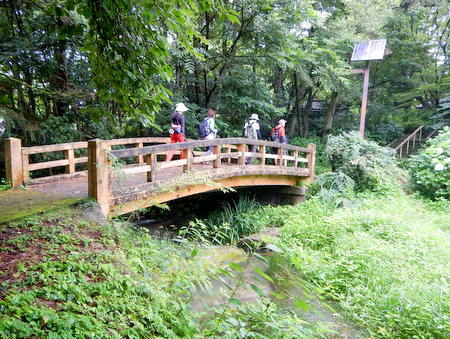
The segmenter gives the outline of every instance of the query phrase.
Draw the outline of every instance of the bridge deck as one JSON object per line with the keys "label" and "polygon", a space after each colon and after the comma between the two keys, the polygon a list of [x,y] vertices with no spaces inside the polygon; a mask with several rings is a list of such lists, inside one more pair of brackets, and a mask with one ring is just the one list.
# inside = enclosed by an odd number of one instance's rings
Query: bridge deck
{"label": "bridge deck", "polygon": [[[48,194],[51,194],[62,197],[88,197],[88,178],[87,173],[81,173],[79,176],[69,177],[62,179],[48,180],[38,181],[40,180],[31,181],[29,185],[27,186],[30,191]],[[133,187],[147,183],[147,177],[146,173],[128,174],[122,179],[112,181],[112,187],[113,191],[119,191],[128,187]],[[156,181],[163,183],[168,183],[175,178],[182,176],[183,174],[182,168],[178,167],[168,168],[156,174]],[[194,164],[192,171],[208,173],[211,171],[211,165]]]}

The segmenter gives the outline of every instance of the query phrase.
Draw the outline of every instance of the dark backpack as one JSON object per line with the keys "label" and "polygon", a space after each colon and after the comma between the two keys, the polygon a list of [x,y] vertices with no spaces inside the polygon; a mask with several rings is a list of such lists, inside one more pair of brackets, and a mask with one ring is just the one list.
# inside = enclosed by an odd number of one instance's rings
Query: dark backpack
{"label": "dark backpack", "polygon": [[208,127],[208,119],[209,119],[208,117],[204,119],[204,120],[199,123],[198,128],[198,133],[200,137],[202,139],[207,137],[210,133],[210,131]]}
{"label": "dark backpack", "polygon": [[277,142],[281,141],[279,139],[279,135],[278,130],[275,126],[272,130],[271,134],[270,137],[271,135],[271,139],[273,142]]}

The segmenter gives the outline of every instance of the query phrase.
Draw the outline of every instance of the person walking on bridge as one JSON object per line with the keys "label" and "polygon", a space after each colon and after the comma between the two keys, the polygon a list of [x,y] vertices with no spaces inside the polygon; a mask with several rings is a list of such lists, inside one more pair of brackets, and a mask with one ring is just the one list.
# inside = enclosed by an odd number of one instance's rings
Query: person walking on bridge
{"label": "person walking on bridge", "polygon": [[[259,122],[258,124],[259,119],[258,114],[252,114],[249,119],[245,124],[243,130],[243,136],[246,138],[258,140],[262,139],[261,138],[260,129]],[[248,146],[249,152],[255,153],[256,151],[256,145],[250,145]],[[246,164],[252,164],[253,162],[254,157],[248,157],[246,160]]]}
{"label": "person walking on bridge", "polygon": [[[186,142],[185,131],[185,121],[184,112],[188,111],[188,108],[182,102],[176,104],[175,110],[173,114],[172,114],[170,134],[171,134],[171,143]],[[166,161],[171,161],[172,158],[175,151],[167,151]],[[182,160],[183,155],[181,151],[180,156]]]}
{"label": "person walking on bridge", "polygon": [[[217,114],[217,110],[214,108],[209,108],[207,112],[207,115],[202,122],[201,121],[198,127],[198,130],[200,138],[204,140],[213,140],[217,137],[217,133],[218,131],[215,124],[215,115]],[[212,145],[207,148],[209,149],[203,154],[205,155],[209,155],[212,153],[213,147]]]}
{"label": "person walking on bridge", "polygon": [[287,144],[287,139],[285,129],[286,120],[282,119],[281,119],[276,126],[273,127],[272,130],[270,134],[271,140],[274,142]]}

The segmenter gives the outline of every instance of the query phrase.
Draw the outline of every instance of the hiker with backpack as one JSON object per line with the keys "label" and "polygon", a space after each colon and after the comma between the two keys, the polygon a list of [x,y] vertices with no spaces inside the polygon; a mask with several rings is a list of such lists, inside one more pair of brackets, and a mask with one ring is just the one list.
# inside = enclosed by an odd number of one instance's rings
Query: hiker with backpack
{"label": "hiker with backpack", "polygon": [[287,139],[285,129],[286,120],[282,119],[281,119],[276,126],[273,127],[271,132],[270,135],[271,139],[273,142],[282,143],[287,143]]}
{"label": "hiker with backpack", "polygon": [[[260,129],[259,122],[258,124],[259,119],[258,114],[252,114],[249,119],[245,124],[243,130],[243,136],[246,138],[260,140],[261,138]],[[250,145],[248,146],[249,152],[255,153],[256,151],[256,145]],[[246,164],[252,164],[253,162],[254,157],[248,157],[246,160]]]}
{"label": "hiker with backpack", "polygon": [[[185,131],[185,121],[184,112],[188,111],[188,108],[182,103],[177,103],[174,113],[172,114],[171,125],[171,129],[168,131],[171,135],[170,139],[171,143],[186,142]],[[175,151],[167,151],[166,161],[171,161],[172,158]],[[184,158],[182,152],[180,154],[180,159]]]}
{"label": "hiker with backpack", "polygon": [[[215,124],[215,116],[217,112],[218,111],[214,108],[209,108],[207,112],[207,116],[201,121],[198,127],[198,131],[200,139],[205,140],[212,140],[216,138],[217,131]],[[212,153],[213,147],[212,145],[207,148],[209,149],[203,154],[205,155],[209,155]]]}

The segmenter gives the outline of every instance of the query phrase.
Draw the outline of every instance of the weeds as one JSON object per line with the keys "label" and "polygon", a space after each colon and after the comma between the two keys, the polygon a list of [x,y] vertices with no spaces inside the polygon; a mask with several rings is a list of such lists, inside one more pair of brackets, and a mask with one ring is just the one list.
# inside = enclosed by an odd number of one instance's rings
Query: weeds
{"label": "weeds", "polygon": [[400,194],[383,198],[368,197],[359,207],[337,210],[329,216],[325,214],[319,201],[313,200],[302,205],[303,213],[291,209],[288,216],[280,246],[293,264],[304,273],[306,279],[316,285],[328,299],[338,301],[345,313],[371,332],[375,337],[425,337],[444,338],[450,335],[449,317],[450,309],[448,302],[450,295],[449,285],[450,259],[450,251],[448,245],[448,213],[437,213],[429,210],[419,201]]}
{"label": "weeds", "polygon": [[209,242],[216,244],[235,244],[241,238],[257,232],[262,229],[265,225],[262,220],[258,218],[261,207],[255,199],[248,196],[243,196],[237,202],[227,203],[223,203],[220,209],[214,212],[205,220],[196,219],[190,222],[188,226],[182,228],[180,234],[186,237],[197,240]]}

